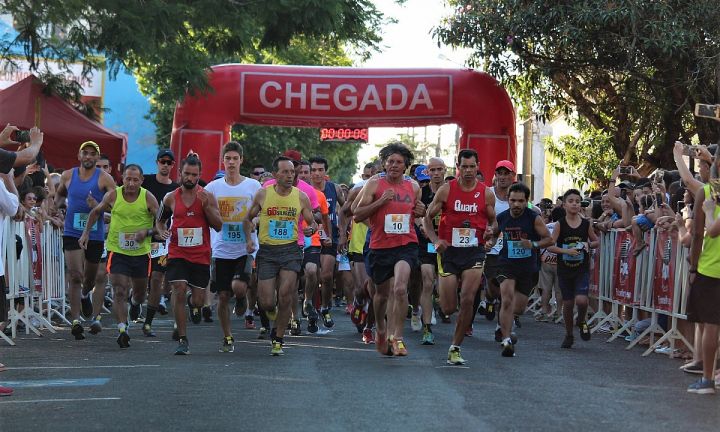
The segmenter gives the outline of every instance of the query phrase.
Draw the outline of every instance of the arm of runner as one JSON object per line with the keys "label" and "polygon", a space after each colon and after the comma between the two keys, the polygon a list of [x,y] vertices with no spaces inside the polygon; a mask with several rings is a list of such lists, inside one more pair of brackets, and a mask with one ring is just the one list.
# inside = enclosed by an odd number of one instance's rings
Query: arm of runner
{"label": "arm of runner", "polygon": [[443,184],[437,191],[425,214],[422,218],[423,227],[427,238],[434,245],[437,252],[442,253],[447,249],[448,245],[446,241],[439,239],[434,230],[433,220],[441,211],[447,199],[449,191],[449,187],[447,184]]}
{"label": "arm of runner", "polygon": [[493,192],[489,188],[485,188],[485,200],[486,206],[485,210],[487,217],[487,227],[482,239],[486,242],[491,241],[494,235],[495,230],[497,227],[497,222],[495,208],[495,196]]}
{"label": "arm of runner", "polygon": [[364,221],[371,215],[375,213],[383,206],[394,198],[395,193],[390,187],[383,192],[383,195],[376,200],[373,199],[378,184],[377,180],[371,180],[364,185],[360,200],[357,207],[354,210],[354,222],[360,222]]}
{"label": "arm of runner", "polygon": [[253,223],[253,219],[258,216],[262,208],[266,194],[266,189],[262,188],[255,194],[252,205],[250,207],[242,223],[244,233],[246,240],[246,249],[248,254],[252,254],[257,248],[253,240],[251,235],[255,228],[255,224]]}
{"label": "arm of runner", "polygon": [[203,204],[203,210],[210,226],[212,228],[217,232],[222,231],[222,221],[217,200],[213,194],[204,190],[198,191],[198,196]]}
{"label": "arm of runner", "polygon": [[174,194],[168,192],[162,200],[162,204],[159,209],[155,225],[156,238],[157,237],[163,240],[167,240],[170,236],[167,226],[167,221],[172,217],[174,206]]}
{"label": "arm of runner", "polygon": [[[158,214],[159,210],[159,206],[157,201],[155,197],[150,192],[146,192],[146,208],[150,215],[154,216]],[[154,230],[152,228],[147,230],[142,230],[135,233],[135,240],[138,242],[142,242],[146,237],[150,237],[154,234]]]}
{"label": "arm of runner", "polygon": [[556,245],[559,237],[560,229],[559,222],[555,222],[551,236],[552,240],[552,244],[545,249],[549,252],[557,254],[562,254],[577,255],[577,250],[566,249],[557,247]]}
{"label": "arm of runner", "polygon": [[541,216],[535,216],[534,225],[535,232],[540,236],[540,240],[536,242],[532,242],[527,239],[522,239],[523,246],[527,248],[538,248],[536,249],[546,248],[553,244],[553,237],[548,230]]}
{"label": "arm of runner", "polygon": [[301,191],[300,194],[301,209],[302,215],[306,223],[306,226],[303,230],[303,234],[308,237],[313,235],[317,230],[317,225],[312,214],[310,199],[308,197],[305,193]]}
{"label": "arm of runner", "polygon": [[59,183],[55,194],[54,199],[55,208],[60,208],[65,207],[65,200],[67,196],[67,184],[70,180],[72,175],[72,170],[66,170],[61,174],[61,178]]}
{"label": "arm of runner", "polygon": [[102,200],[91,210],[88,216],[87,222],[82,234],[78,241],[78,243],[82,249],[86,249],[91,229],[101,215],[106,211],[111,209],[115,202],[116,198],[116,189],[111,189],[104,195]]}
{"label": "arm of runner", "polygon": [[[697,267],[704,239],[705,225],[705,212],[702,205],[693,205],[693,218],[694,224],[690,250],[688,257],[689,266],[688,268],[690,284],[694,282],[697,270]],[[705,193],[704,188],[700,188],[695,195],[694,203],[702,203],[705,199]]]}
{"label": "arm of runner", "polygon": [[424,217],[426,212],[426,208],[425,204],[421,200],[422,193],[420,188],[418,184],[414,182],[413,184],[413,188],[415,192],[415,203],[413,211],[413,216],[417,218]]}

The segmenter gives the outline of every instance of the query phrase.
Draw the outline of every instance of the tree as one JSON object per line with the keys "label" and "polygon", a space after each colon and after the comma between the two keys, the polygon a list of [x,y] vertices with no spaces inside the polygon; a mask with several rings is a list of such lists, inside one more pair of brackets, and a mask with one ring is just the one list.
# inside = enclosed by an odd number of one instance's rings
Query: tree
{"label": "tree", "polygon": [[408,147],[414,155],[414,159],[413,163],[425,163],[427,160],[435,155],[437,145],[429,142],[417,139],[417,133],[409,133],[407,134],[399,134],[397,138],[392,139],[385,143],[376,145],[377,148],[380,149],[393,142],[400,142]]}
{"label": "tree", "polygon": [[[505,85],[517,101],[525,104],[520,111],[546,119],[558,114],[577,112],[594,134],[601,133],[609,138],[614,156],[626,163],[641,163],[641,172],[647,173],[657,166],[668,168],[673,166],[671,147],[676,139],[688,141],[696,135],[702,143],[716,142],[720,136],[717,122],[692,117],[695,103],[720,101],[718,81],[720,77],[720,9],[715,1],[627,0],[605,1],[585,1],[449,0],[457,10],[435,29],[435,35],[443,43],[475,49],[470,65],[481,65]],[[591,141],[582,139],[578,142],[592,145]]]}

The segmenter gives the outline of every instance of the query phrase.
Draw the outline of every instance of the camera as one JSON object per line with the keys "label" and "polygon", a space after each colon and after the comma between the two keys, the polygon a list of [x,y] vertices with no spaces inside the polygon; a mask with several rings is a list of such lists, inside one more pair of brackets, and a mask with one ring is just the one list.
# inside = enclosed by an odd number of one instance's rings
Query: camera
{"label": "camera", "polygon": [[17,130],[15,134],[15,141],[22,143],[30,142],[30,134],[28,130]]}
{"label": "camera", "polygon": [[586,208],[590,206],[591,202],[590,200],[582,200],[581,202],[581,206],[582,208]]}
{"label": "camera", "polygon": [[683,144],[683,155],[690,157],[694,157],[693,158],[697,156],[697,149],[693,146],[685,144]]}
{"label": "camera", "polygon": [[632,167],[630,166],[619,166],[619,174],[631,174],[632,172]]}
{"label": "camera", "polygon": [[697,103],[695,106],[695,116],[698,117],[710,118],[720,120],[720,105],[716,105],[704,104]]}

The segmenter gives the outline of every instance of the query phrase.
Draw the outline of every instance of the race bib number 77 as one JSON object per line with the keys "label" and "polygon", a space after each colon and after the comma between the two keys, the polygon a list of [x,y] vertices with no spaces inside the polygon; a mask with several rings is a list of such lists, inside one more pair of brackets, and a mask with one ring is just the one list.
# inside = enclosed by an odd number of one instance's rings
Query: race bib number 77
{"label": "race bib number 77", "polygon": [[203,235],[202,228],[177,228],[178,242],[178,246],[183,247],[192,247],[199,246],[203,244]]}

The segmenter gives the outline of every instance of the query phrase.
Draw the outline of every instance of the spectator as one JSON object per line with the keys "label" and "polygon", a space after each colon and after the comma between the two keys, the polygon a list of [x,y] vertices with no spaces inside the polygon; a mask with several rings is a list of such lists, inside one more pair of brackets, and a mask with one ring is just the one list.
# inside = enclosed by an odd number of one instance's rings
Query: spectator
{"label": "spectator", "polygon": [[[3,236],[4,220],[5,216],[13,217],[18,213],[19,207],[19,200],[17,194],[17,190],[14,183],[14,175],[12,167],[5,172],[0,172],[0,252],[3,248],[2,240]],[[4,278],[4,263],[0,258],[0,331],[4,331],[7,325],[7,312],[8,308],[6,296],[6,290]],[[12,395],[13,391],[11,388],[0,386],[0,396],[7,396]],[[1,365],[0,370],[4,370],[4,365]]]}
{"label": "spectator", "polygon": [[[38,127],[33,127],[29,132],[30,142],[29,146],[16,152],[8,151],[2,148],[0,148],[0,173],[6,174],[14,167],[24,167],[30,164],[35,160],[43,142],[43,134]],[[19,142],[12,140],[11,135],[20,129],[8,123],[0,134],[0,147],[11,145],[17,145]]]}

